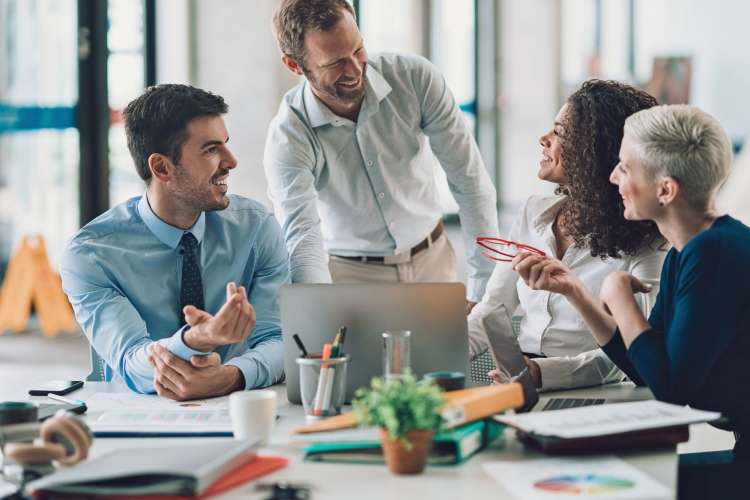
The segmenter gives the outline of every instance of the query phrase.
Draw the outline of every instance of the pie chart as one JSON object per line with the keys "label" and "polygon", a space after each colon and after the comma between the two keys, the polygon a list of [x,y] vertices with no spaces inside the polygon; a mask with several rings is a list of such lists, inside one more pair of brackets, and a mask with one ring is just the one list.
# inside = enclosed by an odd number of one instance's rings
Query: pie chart
{"label": "pie chart", "polygon": [[633,481],[612,476],[597,474],[586,474],[582,475],[562,475],[540,480],[534,483],[534,488],[550,493],[559,493],[569,495],[590,495],[588,496],[610,494],[635,487],[635,482]]}

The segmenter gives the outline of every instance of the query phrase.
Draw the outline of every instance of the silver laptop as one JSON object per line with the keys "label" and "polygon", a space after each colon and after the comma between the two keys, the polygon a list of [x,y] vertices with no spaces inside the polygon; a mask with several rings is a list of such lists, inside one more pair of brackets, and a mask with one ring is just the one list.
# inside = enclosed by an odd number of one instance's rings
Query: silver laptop
{"label": "silver laptop", "polygon": [[389,330],[411,330],[411,367],[416,376],[420,376],[429,371],[463,371],[469,381],[469,361],[465,304],[465,286],[460,283],[422,283],[418,284],[298,284],[282,286],[280,293],[280,302],[287,394],[290,402],[300,404],[299,369],[295,361],[301,353],[291,337],[298,334],[309,353],[320,353],[324,343],[330,343],[340,326],[347,326],[347,332],[343,351],[352,357],[347,372],[346,401],[350,401],[356,389],[368,385],[372,377],[382,375],[382,332]]}

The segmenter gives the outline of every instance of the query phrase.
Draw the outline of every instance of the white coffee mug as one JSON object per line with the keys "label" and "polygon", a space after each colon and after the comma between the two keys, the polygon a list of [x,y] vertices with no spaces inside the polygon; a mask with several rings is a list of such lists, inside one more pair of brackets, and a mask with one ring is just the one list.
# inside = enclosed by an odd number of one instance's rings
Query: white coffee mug
{"label": "white coffee mug", "polygon": [[274,390],[253,390],[251,391],[239,391],[231,394],[229,400],[229,406],[233,432],[235,438],[240,439],[257,441],[262,446],[267,444],[273,429],[276,418],[277,396]]}

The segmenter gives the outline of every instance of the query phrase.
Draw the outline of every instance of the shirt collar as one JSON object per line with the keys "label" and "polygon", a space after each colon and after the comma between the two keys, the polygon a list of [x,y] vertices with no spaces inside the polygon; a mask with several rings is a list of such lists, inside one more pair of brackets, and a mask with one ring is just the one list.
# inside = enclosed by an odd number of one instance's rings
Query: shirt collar
{"label": "shirt collar", "polygon": [[184,233],[191,232],[200,245],[205,232],[205,212],[201,213],[198,219],[192,227],[187,230],[180,229],[165,222],[154,213],[147,198],[147,194],[144,193],[138,203],[138,213],[150,231],[162,242],[171,248],[175,249],[179,244]]}
{"label": "shirt collar", "polygon": [[[321,101],[314,95],[312,88],[308,80],[304,80],[303,97],[304,103],[311,126],[314,128],[330,124],[336,126],[353,123],[349,120],[339,116],[333,112]],[[376,104],[378,104],[390,93],[392,89],[385,79],[373,66],[368,63],[366,74],[366,82],[367,88],[362,110],[360,111],[360,115],[372,100],[374,98]]]}
{"label": "shirt collar", "polygon": [[543,234],[547,227],[551,226],[563,204],[567,198],[566,196],[561,196],[557,197],[551,197],[547,204],[536,217],[531,221],[534,228],[539,234]]}

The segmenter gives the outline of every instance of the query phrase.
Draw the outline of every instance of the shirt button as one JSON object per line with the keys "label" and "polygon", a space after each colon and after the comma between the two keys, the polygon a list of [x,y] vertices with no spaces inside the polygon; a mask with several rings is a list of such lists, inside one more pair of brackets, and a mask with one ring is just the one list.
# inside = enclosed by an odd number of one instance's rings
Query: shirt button
{"label": "shirt button", "polygon": [[379,194],[378,192],[378,197],[379,199],[383,199],[385,197],[385,193],[384,192],[380,192]]}
{"label": "shirt button", "polygon": [[367,165],[371,167],[373,164],[372,160],[368,160],[367,163]]}

